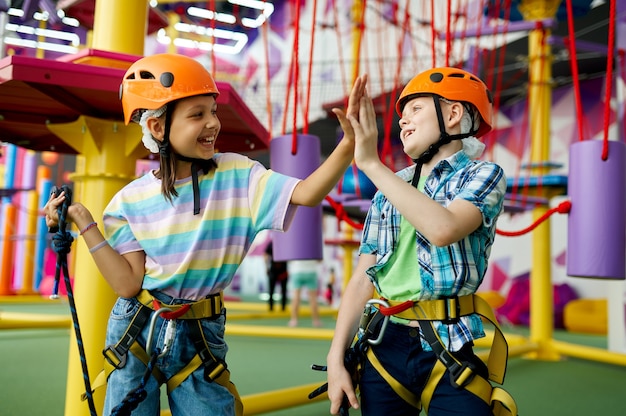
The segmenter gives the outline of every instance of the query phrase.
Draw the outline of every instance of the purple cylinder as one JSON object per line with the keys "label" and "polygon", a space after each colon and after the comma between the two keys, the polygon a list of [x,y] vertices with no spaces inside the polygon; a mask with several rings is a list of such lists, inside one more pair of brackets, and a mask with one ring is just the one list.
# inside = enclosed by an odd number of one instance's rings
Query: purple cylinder
{"label": "purple cylinder", "polygon": [[[307,207],[299,206],[288,230],[283,233],[274,232],[272,236],[273,246],[273,256],[276,261],[323,259],[322,220],[322,208],[321,204],[315,207]],[[302,179],[306,178],[319,167],[321,150],[318,136],[298,134],[296,153],[292,155],[292,146],[293,134],[274,137],[270,142],[270,167],[274,171]]]}
{"label": "purple cylinder", "polygon": [[568,219],[567,271],[568,276],[607,279],[626,279],[626,143],[610,140],[609,145],[608,160],[602,161],[603,142],[598,140],[587,140],[571,144],[570,151],[568,193],[572,204]]}

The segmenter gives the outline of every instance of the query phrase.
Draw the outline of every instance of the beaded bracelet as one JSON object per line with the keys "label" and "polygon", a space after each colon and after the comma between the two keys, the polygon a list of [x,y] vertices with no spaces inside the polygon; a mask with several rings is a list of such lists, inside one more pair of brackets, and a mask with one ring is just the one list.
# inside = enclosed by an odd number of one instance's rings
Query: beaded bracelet
{"label": "beaded bracelet", "polygon": [[108,244],[107,240],[104,240],[101,242],[89,249],[89,252],[93,254],[95,252],[106,245],[108,245]]}
{"label": "beaded bracelet", "polygon": [[82,235],[86,232],[92,228],[97,226],[97,224],[96,222],[92,222],[89,224],[80,231],[80,235]]}

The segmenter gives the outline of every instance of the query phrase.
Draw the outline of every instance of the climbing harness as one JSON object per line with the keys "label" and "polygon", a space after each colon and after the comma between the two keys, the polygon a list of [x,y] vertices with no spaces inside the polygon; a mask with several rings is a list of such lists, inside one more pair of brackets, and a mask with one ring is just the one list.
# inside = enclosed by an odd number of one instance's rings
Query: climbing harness
{"label": "climbing harness", "polygon": [[[202,331],[202,319],[210,319],[221,315],[224,303],[223,291],[192,303],[176,304],[165,304],[158,300],[147,290],[142,290],[136,297],[140,304],[137,312],[132,319],[123,336],[116,344],[107,346],[104,350],[104,370],[99,374],[94,382],[94,390],[105,385],[111,372],[125,367],[129,351],[146,365],[146,370],[140,386],[128,394],[123,401],[129,404],[120,410],[125,411],[131,404],[138,405],[143,394],[142,390],[151,374],[160,385],[166,384],[168,394],[177,387],[191,374],[203,365],[205,381],[218,383],[228,389],[235,399],[236,415],[243,415],[243,405],[235,386],[230,380],[230,373],[225,362],[217,358],[212,354]],[[178,320],[187,320],[190,338],[197,352],[193,359],[178,373],[167,379],[155,364],[157,359],[166,353],[173,341]],[[163,348],[153,348],[154,331],[159,317],[167,320]],[[145,349],[137,342],[137,338],[148,322],[150,326]],[[118,412],[112,415],[119,416],[130,414]]]}
{"label": "climbing harness", "polygon": [[[455,388],[464,388],[477,396],[490,405],[494,416],[517,416],[517,406],[510,394],[500,387],[493,386],[490,381],[503,384],[508,356],[508,346],[491,308],[483,299],[475,294],[435,300],[396,302],[383,299],[372,299],[366,304],[354,345],[346,351],[344,363],[352,377],[354,386],[358,385],[358,373],[366,358],[399,396],[417,409],[427,411],[436,387],[448,369],[451,382]],[[398,381],[386,370],[369,345],[376,345],[382,341],[387,323],[391,316],[409,320],[417,320],[424,339],[428,342],[438,359],[419,398]],[[487,379],[476,373],[475,366],[447,350],[434,327],[433,321],[440,321],[446,324],[456,323],[461,317],[474,313],[479,315],[494,325],[495,331],[487,364],[489,374]],[[311,399],[326,391],[328,386],[324,384],[309,395]],[[345,399],[341,407],[341,415],[348,415],[349,404]],[[316,370],[326,371],[326,366],[312,366]],[[373,333],[383,319],[378,335]]]}
{"label": "climbing harness", "polygon": [[[475,294],[435,300],[396,302],[389,301],[390,307],[378,307],[383,315],[418,321],[423,336],[438,358],[424,389],[419,398],[403,386],[385,370],[372,350],[367,351],[367,358],[381,375],[404,400],[427,413],[431,399],[437,386],[447,369],[452,383],[455,388],[464,388],[479,397],[491,406],[494,416],[517,416],[517,406],[510,394],[500,387],[493,386],[490,381],[500,384],[504,381],[508,356],[508,346],[491,308],[483,299]],[[493,324],[495,330],[488,360],[486,364],[489,372],[487,379],[478,374],[474,365],[458,358],[455,354],[446,349],[434,326],[433,321],[440,321],[446,324],[455,324],[461,317],[476,313]]]}
{"label": "climbing harness", "polygon": [[[370,299],[366,304],[360,320],[358,332],[351,347],[346,350],[344,357],[344,365],[352,378],[353,388],[357,388],[360,376],[360,370],[365,360],[370,345],[377,345],[381,342],[390,317],[381,315],[375,305],[377,304],[384,307],[389,307],[389,304],[383,299]],[[312,399],[327,391],[328,387],[328,383],[324,383],[308,395],[308,399]],[[349,416],[350,403],[344,395],[340,409],[340,416]],[[312,364],[311,369],[318,371],[327,371],[327,366]],[[383,321],[375,339],[374,337],[376,328],[381,320]]]}
{"label": "climbing harness", "polygon": [[83,342],[75,303],[69,275],[67,260],[67,255],[70,251],[71,245],[74,239],[69,231],[67,231],[67,224],[66,220],[68,208],[71,204],[72,196],[72,191],[66,184],[59,188],[55,186],[51,189],[51,195],[57,197],[63,192],[65,196],[65,201],[57,208],[58,218],[58,226],[49,228],[48,231],[55,234],[52,239],[52,248],[57,255],[54,284],[51,299],[59,299],[58,293],[61,273],[64,275],[64,282],[66,289],[79,352],[86,392],[86,400],[87,399],[91,416],[97,415],[91,389]]}

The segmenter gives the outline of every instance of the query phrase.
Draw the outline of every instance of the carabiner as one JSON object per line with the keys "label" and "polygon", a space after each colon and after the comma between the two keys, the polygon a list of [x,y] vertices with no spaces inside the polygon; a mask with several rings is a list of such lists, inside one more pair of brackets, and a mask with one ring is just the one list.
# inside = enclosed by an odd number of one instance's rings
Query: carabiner
{"label": "carabiner", "polygon": [[[372,340],[368,338],[367,341],[370,345],[377,345],[381,343],[384,334],[387,326],[391,316],[384,316],[377,338]],[[391,307],[385,300],[381,299],[370,299],[366,304],[366,308],[375,304],[381,305],[387,308]]]}
{"label": "carabiner", "polygon": [[[152,347],[154,331],[156,324],[157,319],[162,313],[171,312],[171,309],[163,307],[153,312],[154,313],[151,318],[148,336],[146,344],[146,352],[150,358],[152,355]],[[159,355],[159,357],[165,354],[168,344],[166,339],[165,347],[163,351]],[[166,333],[168,332],[166,329]]]}

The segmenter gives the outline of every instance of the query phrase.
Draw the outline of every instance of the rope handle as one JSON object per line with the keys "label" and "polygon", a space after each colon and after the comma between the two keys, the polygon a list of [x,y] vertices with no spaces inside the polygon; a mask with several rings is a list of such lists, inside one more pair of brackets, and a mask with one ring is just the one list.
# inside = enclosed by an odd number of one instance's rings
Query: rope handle
{"label": "rope handle", "polygon": [[[72,199],[72,190],[66,185],[62,185],[60,188],[56,186],[51,187],[50,196],[58,197],[61,193],[65,192],[65,200],[58,209],[59,218],[59,222],[57,226],[48,227],[48,233],[57,233],[60,227],[63,232],[65,229],[66,224],[65,220],[69,206],[71,205]],[[63,227],[61,228],[61,224]]]}
{"label": "rope handle", "polygon": [[[58,218],[57,226],[49,227],[49,232],[55,234],[52,240],[52,248],[57,254],[63,256],[63,260],[65,260],[68,253],[69,253],[73,238],[70,233],[66,231],[67,225],[66,218],[68,209],[72,202],[72,190],[66,185],[62,185],[60,188],[55,186],[52,187],[51,192],[51,196],[58,197],[61,193],[65,193],[65,199],[61,205],[57,208]],[[50,299],[59,299],[59,289],[62,269],[61,265],[58,261],[55,271],[54,285]]]}

